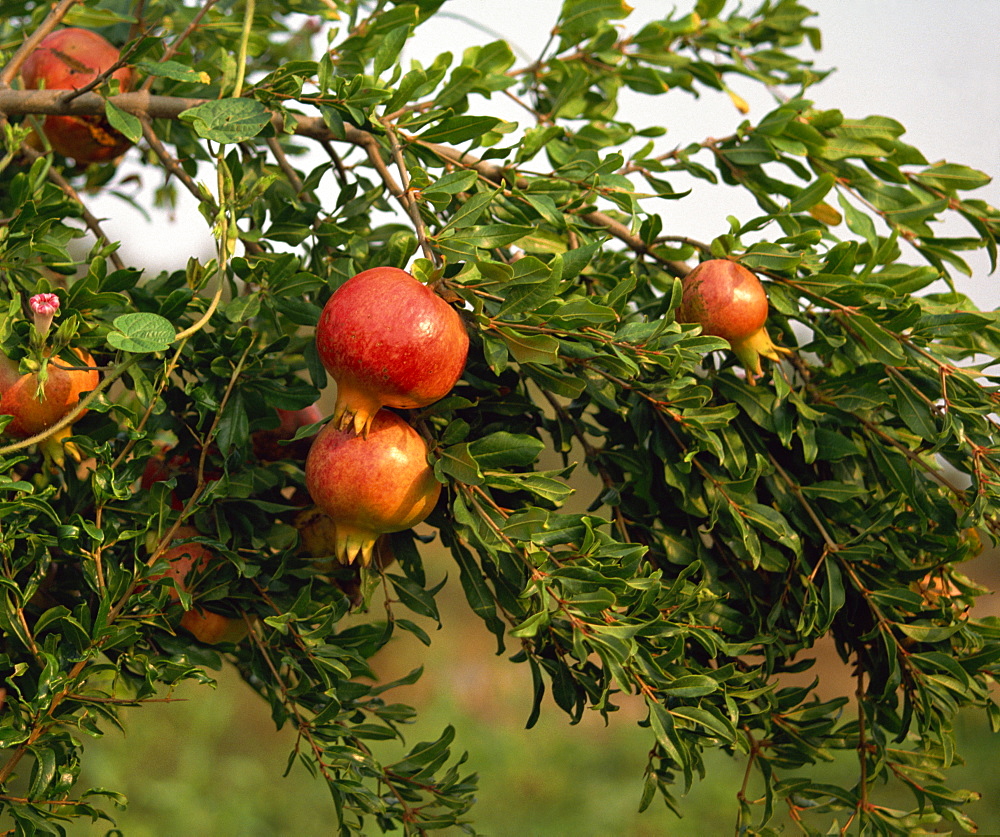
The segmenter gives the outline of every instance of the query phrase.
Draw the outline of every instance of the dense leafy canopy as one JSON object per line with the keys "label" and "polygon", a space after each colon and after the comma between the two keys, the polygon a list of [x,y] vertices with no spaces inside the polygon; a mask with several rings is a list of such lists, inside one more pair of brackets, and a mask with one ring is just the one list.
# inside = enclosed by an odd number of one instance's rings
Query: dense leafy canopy
{"label": "dense leafy canopy", "polygon": [[[535,682],[524,709],[529,726],[549,699],[576,721],[588,710],[611,716],[625,694],[645,700],[651,753],[640,804],[676,798],[703,773],[702,752],[719,747],[748,761],[748,785],[733,792],[738,828],[761,835],[779,803],[809,830],[837,821],[857,832],[907,834],[945,820],[972,827],[962,805],[976,794],[947,788],[955,711],[973,704],[1000,727],[1000,711],[989,695],[1000,657],[1000,622],[967,613],[981,590],[959,567],[999,534],[998,315],[980,311],[960,289],[964,250],[984,249],[995,267],[1000,212],[969,195],[989,177],[955,162],[929,163],[892,118],[815,109],[809,89],[825,75],[807,60],[812,12],[792,0],[766,0],[758,9],[706,0],[634,30],[622,0],[565,0],[544,53],[526,65],[500,40],[421,63],[399,58],[416,29],[440,10],[441,0],[292,0],[6,3],[0,26],[0,282],[2,351],[29,371],[85,347],[103,373],[72,433],[81,461],[58,466],[30,440],[4,439],[0,451],[1,805],[15,833],[56,833],[73,816],[111,817],[115,792],[77,788],[82,739],[117,723],[119,712],[225,661],[270,703],[275,723],[298,729],[297,759],[329,785],[343,834],[401,827],[413,833],[474,821],[474,759],[451,752],[452,728],[387,764],[379,741],[399,737],[414,712],[372,678],[368,660],[400,630],[427,641],[441,579],[427,577],[419,553],[431,536],[449,549],[471,609]],[[466,373],[450,397],[406,416],[428,440],[443,496],[425,528],[390,538],[396,563],[367,571],[330,565],[304,548],[302,445],[262,445],[278,424],[275,411],[307,408],[328,387],[311,335],[324,301],[351,274],[381,264],[408,268],[461,310],[473,341]],[[86,189],[115,189],[115,165],[80,166],[23,144],[43,113],[102,114],[137,146],[128,156],[164,203],[183,188],[194,194],[217,243],[216,257],[172,273],[124,263],[87,208]],[[793,351],[752,386],[722,340],[675,321],[682,277],[701,258],[734,258],[766,280],[774,341]],[[59,23],[100,29],[138,70],[138,91],[22,91],[16,79],[26,43]],[[774,109],[743,121],[731,135],[676,148],[662,138],[669,108],[650,108],[648,125],[619,119],[618,96],[628,90],[650,98],[728,91],[735,76],[773,90]],[[748,189],[760,210],[701,243],[664,221],[663,207],[680,205],[693,188]],[[829,636],[855,671],[857,694],[821,700],[812,688],[784,686],[781,673],[809,669],[812,646]],[[161,558],[184,524],[222,559],[179,593]],[[196,603],[246,623],[251,633],[237,645],[206,646],[178,628],[179,615]],[[809,766],[838,751],[857,751],[857,783],[842,788],[812,781]],[[45,357],[26,300],[50,290],[62,301]],[[913,811],[890,810],[877,801],[885,779],[911,787]],[[388,590],[388,619],[359,615],[377,587]],[[968,223],[963,236],[943,237],[937,222],[955,213]],[[517,124],[493,115],[501,96],[522,106]],[[566,510],[572,474],[590,508]]]}

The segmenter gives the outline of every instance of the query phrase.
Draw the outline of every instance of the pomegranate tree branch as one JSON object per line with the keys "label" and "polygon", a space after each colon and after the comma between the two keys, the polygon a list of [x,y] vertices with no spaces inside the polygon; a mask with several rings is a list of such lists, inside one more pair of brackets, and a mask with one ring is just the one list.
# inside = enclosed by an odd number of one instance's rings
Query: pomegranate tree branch
{"label": "pomegranate tree branch", "polygon": [[410,187],[410,182],[408,173],[397,133],[393,125],[387,120],[381,120],[390,140],[390,149],[402,182],[402,192],[397,197],[413,222],[418,240],[425,257],[437,265],[440,261],[438,255],[431,248],[427,238],[426,229],[421,215],[417,199]]}
{"label": "pomegranate tree branch", "polygon": [[169,152],[155,133],[150,122],[146,119],[140,119],[144,138],[165,169],[180,181],[184,186],[200,203],[204,202],[209,204],[213,215],[217,209],[211,195],[207,190],[200,188],[174,157]]}
{"label": "pomegranate tree branch", "polygon": [[[274,112],[271,123],[278,132],[283,132],[286,116],[294,127],[292,133],[322,142],[340,141],[362,148],[386,185],[409,213],[404,189],[397,184],[381,156],[381,149],[373,134],[348,124],[344,125],[341,134],[335,135],[320,117]],[[93,93],[84,94],[68,102],[61,101],[64,91],[20,91],[0,89],[0,112],[8,115],[47,114],[104,115],[105,99]],[[160,118],[175,119],[184,111],[210,100],[152,95],[144,90],[108,97],[116,106],[144,120]],[[683,278],[689,271],[688,265],[681,261],[666,259],[645,243],[624,224],[603,212],[596,210],[579,215],[585,222],[604,229],[639,255],[647,256],[672,275]],[[427,150],[459,167],[477,171],[482,177],[499,184],[507,183],[519,187],[527,186],[527,180],[513,176],[509,170],[442,144],[420,143]]]}

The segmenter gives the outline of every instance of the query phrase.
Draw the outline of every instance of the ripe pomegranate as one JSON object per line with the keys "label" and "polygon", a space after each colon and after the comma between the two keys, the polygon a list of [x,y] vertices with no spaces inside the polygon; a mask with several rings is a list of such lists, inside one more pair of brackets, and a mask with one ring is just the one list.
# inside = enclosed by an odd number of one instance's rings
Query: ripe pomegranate
{"label": "ripe pomegranate", "polygon": [[[18,363],[0,353],[0,414],[14,416],[5,431],[8,435],[20,438],[26,438],[46,430],[65,416],[77,403],[81,394],[93,390],[99,382],[99,375],[96,369],[65,369],[66,361],[60,358],[47,363],[47,378],[42,391],[42,399],[38,398],[38,373],[19,374]],[[85,350],[77,348],[72,350],[82,366],[94,367],[94,358]]]}
{"label": "ripe pomegranate", "polygon": [[700,324],[704,334],[721,337],[729,342],[734,352],[746,369],[749,382],[754,383],[756,377],[762,375],[761,356],[776,360],[789,351],[772,343],[765,326],[768,313],[768,301],[761,283],[752,272],[735,262],[725,259],[703,261],[684,278],[682,299],[678,314],[678,322]]}
{"label": "ripe pomegranate", "polygon": [[[79,28],[67,28],[52,33],[46,37],[24,63],[21,75],[25,87],[29,89],[80,89],[113,66],[119,59],[119,51],[97,32]],[[110,126],[104,116],[50,115],[44,119],[44,132],[53,148],[61,154],[73,158],[81,164],[111,160],[121,155],[132,143]],[[127,91],[133,84],[134,74],[131,68],[121,67],[111,75],[119,81],[121,91]]]}
{"label": "ripe pomegranate", "polygon": [[[179,625],[200,641],[207,644],[216,644],[220,642],[238,642],[249,633],[246,620],[233,618],[208,610],[196,605],[183,613]],[[149,581],[155,581],[168,577],[172,578],[182,590],[188,590],[188,579],[192,572],[202,572],[219,559],[211,549],[203,544],[187,542],[170,546],[161,557],[170,564],[167,570],[151,577]],[[175,540],[183,540],[199,536],[198,530],[189,526],[180,526],[176,532]],[[180,597],[175,586],[171,586],[167,592],[171,600],[177,602]]]}
{"label": "ripe pomegranate", "polygon": [[[150,581],[156,581],[167,577],[172,578],[181,589],[187,590],[187,578],[196,569],[204,572],[217,557],[205,544],[188,542],[174,545],[165,550],[161,557],[170,564],[167,570],[150,578]],[[198,536],[202,533],[190,526],[180,526],[175,535],[175,540],[183,540]],[[169,589],[169,597],[176,601],[180,598],[175,586]]]}
{"label": "ripe pomegranate", "polygon": [[276,429],[256,431],[252,434],[251,439],[254,452],[258,459],[265,461],[274,461],[284,459],[302,460],[306,457],[313,437],[305,437],[289,444],[281,444],[281,442],[292,439],[299,428],[322,421],[323,416],[316,404],[309,407],[297,410],[288,410],[274,408],[279,420],[279,425]]}
{"label": "ripe pomegranate", "polygon": [[[313,507],[299,512],[292,522],[299,532],[298,554],[309,561],[348,597],[353,607],[359,607],[364,601],[363,587],[367,579],[367,571],[358,564],[344,565],[336,557],[336,535],[336,526],[330,517]],[[383,570],[396,561],[389,533],[378,536],[373,548],[370,566],[377,570]]]}
{"label": "ripe pomegranate", "polygon": [[371,420],[367,437],[357,435],[350,429],[340,429],[331,421],[316,437],[305,464],[306,486],[317,507],[333,521],[335,533],[331,554],[343,563],[351,563],[359,556],[363,566],[370,563],[375,542],[380,534],[404,530],[424,520],[436,504],[441,488],[427,462],[428,449],[424,441],[414,429],[396,414],[380,409]]}
{"label": "ripe pomegranate", "polygon": [[202,643],[213,645],[223,642],[237,643],[249,634],[249,626],[244,618],[234,618],[198,607],[194,607],[190,610],[184,612],[180,622],[180,627],[186,630]]}
{"label": "ripe pomegranate", "polygon": [[360,272],[335,291],[322,311],[316,333],[318,355],[337,385],[337,399],[331,423],[340,430],[353,426],[355,433],[367,433],[373,417],[382,406],[409,409],[428,405],[448,394],[462,373],[468,352],[469,339],[458,313],[431,289],[400,268],[380,267]]}

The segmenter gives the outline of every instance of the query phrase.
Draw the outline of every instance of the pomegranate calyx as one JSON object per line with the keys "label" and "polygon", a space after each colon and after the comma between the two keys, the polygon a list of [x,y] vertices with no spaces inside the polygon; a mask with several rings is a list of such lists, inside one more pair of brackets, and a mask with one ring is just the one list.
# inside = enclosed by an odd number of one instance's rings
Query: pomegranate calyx
{"label": "pomegranate calyx", "polygon": [[371,564],[374,546],[378,538],[378,533],[371,532],[349,524],[334,521],[334,550],[335,556],[340,563],[346,565],[353,564],[356,559],[361,566],[366,567]]}
{"label": "pomegranate calyx", "polygon": [[760,358],[765,357],[774,361],[779,361],[792,352],[788,349],[777,345],[771,340],[766,327],[762,327],[757,331],[740,341],[730,341],[733,351],[745,368],[748,382],[752,385],[756,383],[756,378],[763,375],[763,370]]}
{"label": "pomegranate calyx", "polygon": [[369,393],[362,388],[354,386],[351,380],[346,377],[337,382],[337,396],[333,414],[331,419],[333,426],[342,431],[352,429],[355,434],[367,438],[372,421],[381,407],[381,402],[378,397]]}

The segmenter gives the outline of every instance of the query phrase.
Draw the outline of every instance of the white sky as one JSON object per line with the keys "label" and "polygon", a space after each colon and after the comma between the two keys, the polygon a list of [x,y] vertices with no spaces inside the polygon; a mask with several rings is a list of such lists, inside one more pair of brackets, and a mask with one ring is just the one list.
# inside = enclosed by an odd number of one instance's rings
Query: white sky
{"label": "white sky", "polygon": [[[850,118],[876,114],[896,118],[908,128],[904,139],[922,150],[929,161],[943,159],[972,166],[993,175],[1000,173],[1000,50],[1000,2],[990,0],[805,0],[805,5],[820,12],[811,22],[823,32],[823,50],[812,55],[816,67],[838,70],[808,92],[820,108],[839,108]],[[494,39],[460,18],[465,17],[506,37],[520,50],[538,56],[561,5],[560,0],[450,0],[442,9],[449,14],[429,21],[404,56],[427,62],[445,49],[459,55],[466,46]],[[120,201],[106,195],[87,200],[95,214],[108,219],[104,226],[109,235],[124,238],[125,261],[169,268],[181,267],[191,255],[203,256],[212,250],[205,225],[186,192],[182,192],[181,224],[171,225],[159,213],[151,226]],[[663,108],[660,122],[669,132],[659,140],[665,150],[683,143],[730,134],[742,118],[725,95],[707,92],[698,100],[679,90],[664,97],[631,96],[621,115],[644,125],[657,121],[649,107]],[[724,218],[731,213],[744,220],[761,214],[751,199],[741,191],[697,183],[696,193],[679,201],[662,203],[665,232],[709,240],[729,228]],[[968,256],[975,273],[971,280],[956,275],[958,286],[985,308],[1000,307],[1000,273],[990,277],[987,257]],[[624,23],[631,31],[675,8],[687,8],[687,4],[650,0],[630,0],[635,10]],[[753,81],[733,77],[731,84],[752,106],[748,119],[757,120],[775,104]],[[1000,181],[966,195],[1000,205]],[[946,234],[965,235],[969,229],[959,218],[945,226]],[[523,116],[504,101],[499,115],[525,123]],[[917,254],[903,254],[910,262],[921,263]]]}

